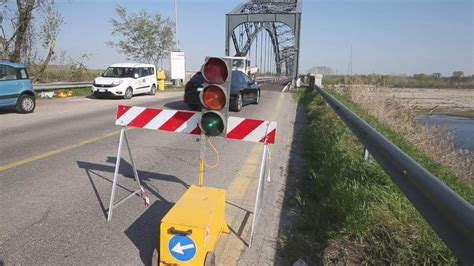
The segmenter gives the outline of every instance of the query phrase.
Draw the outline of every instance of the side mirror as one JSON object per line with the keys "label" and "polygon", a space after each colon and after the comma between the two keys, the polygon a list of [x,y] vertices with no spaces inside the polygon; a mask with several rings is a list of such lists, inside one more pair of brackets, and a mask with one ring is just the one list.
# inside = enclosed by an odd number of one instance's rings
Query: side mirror
{"label": "side mirror", "polygon": [[135,73],[134,76],[135,79],[139,78],[139,77],[138,73]]}

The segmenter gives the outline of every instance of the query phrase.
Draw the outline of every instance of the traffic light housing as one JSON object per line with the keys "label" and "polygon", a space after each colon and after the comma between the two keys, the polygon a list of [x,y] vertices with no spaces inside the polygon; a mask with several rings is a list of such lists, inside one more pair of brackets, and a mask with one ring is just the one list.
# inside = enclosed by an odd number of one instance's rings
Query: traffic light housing
{"label": "traffic light housing", "polygon": [[227,124],[229,100],[230,96],[230,89],[232,72],[230,59],[215,57],[208,57],[202,67],[201,72],[206,82],[206,83],[203,89],[200,93],[200,98],[202,110],[202,114],[199,126],[202,132],[207,136],[220,136],[225,137]]}

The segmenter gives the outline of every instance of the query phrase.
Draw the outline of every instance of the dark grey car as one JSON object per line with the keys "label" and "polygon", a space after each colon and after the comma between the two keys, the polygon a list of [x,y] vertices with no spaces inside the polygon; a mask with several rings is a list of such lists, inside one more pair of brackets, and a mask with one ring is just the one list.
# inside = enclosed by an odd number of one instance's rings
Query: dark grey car
{"label": "dark grey car", "polygon": [[[253,104],[258,104],[260,100],[260,89],[255,82],[250,79],[250,77],[241,71],[233,70],[231,84],[230,103],[229,110],[232,111],[239,112],[244,105],[252,103]],[[189,105],[191,109],[196,110],[200,109],[200,103],[199,94],[204,86],[205,81],[201,72],[198,72],[186,83],[184,97],[184,102]]]}

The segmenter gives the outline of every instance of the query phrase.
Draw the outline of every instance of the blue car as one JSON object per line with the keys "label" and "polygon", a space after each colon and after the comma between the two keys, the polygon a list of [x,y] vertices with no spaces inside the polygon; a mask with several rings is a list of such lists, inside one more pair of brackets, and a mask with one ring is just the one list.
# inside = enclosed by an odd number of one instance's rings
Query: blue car
{"label": "blue car", "polygon": [[35,94],[25,66],[21,64],[6,60],[0,60],[0,107],[14,107],[19,113],[32,113],[34,110],[36,105],[35,100]]}

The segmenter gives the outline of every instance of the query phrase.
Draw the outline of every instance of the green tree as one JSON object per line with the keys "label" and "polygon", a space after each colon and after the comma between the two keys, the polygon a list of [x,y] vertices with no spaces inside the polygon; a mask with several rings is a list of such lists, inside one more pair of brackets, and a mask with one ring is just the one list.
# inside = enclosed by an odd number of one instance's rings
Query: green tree
{"label": "green tree", "polygon": [[113,27],[112,35],[120,39],[116,41],[107,41],[108,46],[117,48],[119,52],[126,55],[128,59],[153,63],[158,64],[160,60],[167,57],[174,44],[173,22],[168,18],[164,19],[160,14],[151,14],[142,9],[139,13],[134,13],[128,14],[126,9],[120,5],[115,8],[118,15],[118,19],[110,19]]}

